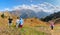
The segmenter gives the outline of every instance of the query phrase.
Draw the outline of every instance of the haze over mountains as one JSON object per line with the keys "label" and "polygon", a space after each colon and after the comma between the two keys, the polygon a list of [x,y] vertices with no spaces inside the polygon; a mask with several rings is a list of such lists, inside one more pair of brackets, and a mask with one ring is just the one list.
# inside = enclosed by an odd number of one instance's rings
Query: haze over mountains
{"label": "haze over mountains", "polygon": [[58,12],[60,9],[60,7],[58,7],[46,2],[43,2],[45,3],[34,5],[35,4],[27,5],[23,5],[25,4],[17,6],[16,6],[11,9],[8,8],[4,9],[7,10],[11,12],[11,13],[15,15],[19,15],[20,17],[20,15],[25,18],[30,17],[35,17],[42,18],[43,16],[43,18],[50,15],[51,14],[55,12]]}

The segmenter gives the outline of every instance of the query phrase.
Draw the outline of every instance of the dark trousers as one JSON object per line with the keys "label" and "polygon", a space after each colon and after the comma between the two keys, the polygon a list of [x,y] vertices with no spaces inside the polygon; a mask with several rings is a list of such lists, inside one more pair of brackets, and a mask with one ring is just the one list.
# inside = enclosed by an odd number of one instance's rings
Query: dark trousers
{"label": "dark trousers", "polygon": [[19,23],[19,27],[22,28],[23,26],[24,25],[20,25]]}
{"label": "dark trousers", "polygon": [[53,30],[53,26],[51,26],[52,31]]}

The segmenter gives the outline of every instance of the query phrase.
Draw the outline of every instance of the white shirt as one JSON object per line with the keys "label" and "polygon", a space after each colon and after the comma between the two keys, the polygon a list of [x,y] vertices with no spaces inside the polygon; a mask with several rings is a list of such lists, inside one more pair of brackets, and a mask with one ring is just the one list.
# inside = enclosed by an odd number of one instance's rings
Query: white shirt
{"label": "white shirt", "polygon": [[18,20],[17,18],[16,23],[18,23],[19,25],[20,21],[19,18]]}

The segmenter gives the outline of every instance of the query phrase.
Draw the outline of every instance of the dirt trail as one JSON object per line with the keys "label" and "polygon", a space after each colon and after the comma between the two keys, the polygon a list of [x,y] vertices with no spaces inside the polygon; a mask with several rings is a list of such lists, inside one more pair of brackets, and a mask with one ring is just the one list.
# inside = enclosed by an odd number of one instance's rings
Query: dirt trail
{"label": "dirt trail", "polygon": [[56,26],[58,27],[54,28],[54,30],[51,30],[51,35],[60,35],[60,27]]}
{"label": "dirt trail", "polygon": [[48,33],[50,33],[50,35],[60,35],[60,26],[55,26],[53,30],[51,30],[49,26],[47,29],[46,27],[44,31]]}
{"label": "dirt trail", "polygon": [[56,31],[52,30],[51,33],[51,35],[60,35],[60,32],[58,31]]}
{"label": "dirt trail", "polygon": [[49,35],[60,35],[60,26],[54,26],[54,29],[52,31],[49,26],[47,27],[42,27],[44,26],[40,27],[36,27],[36,30],[42,31],[47,33]]}

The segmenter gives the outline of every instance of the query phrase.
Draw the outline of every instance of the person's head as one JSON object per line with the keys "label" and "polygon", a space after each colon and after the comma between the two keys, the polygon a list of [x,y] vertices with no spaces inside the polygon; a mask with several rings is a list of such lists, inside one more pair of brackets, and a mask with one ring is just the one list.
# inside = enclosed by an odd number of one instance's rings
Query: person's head
{"label": "person's head", "polygon": [[54,20],[51,20],[51,22],[54,22]]}
{"label": "person's head", "polygon": [[21,17],[20,20],[22,19]]}
{"label": "person's head", "polygon": [[16,18],[19,19],[19,17]]}
{"label": "person's head", "polygon": [[20,17],[20,21],[22,19],[21,15]]}
{"label": "person's head", "polygon": [[49,22],[54,22],[54,20],[50,20]]}

